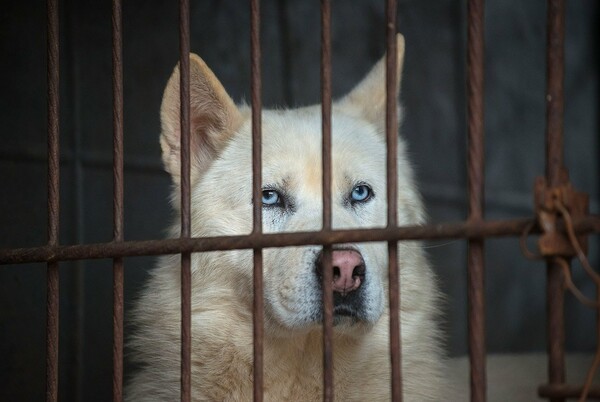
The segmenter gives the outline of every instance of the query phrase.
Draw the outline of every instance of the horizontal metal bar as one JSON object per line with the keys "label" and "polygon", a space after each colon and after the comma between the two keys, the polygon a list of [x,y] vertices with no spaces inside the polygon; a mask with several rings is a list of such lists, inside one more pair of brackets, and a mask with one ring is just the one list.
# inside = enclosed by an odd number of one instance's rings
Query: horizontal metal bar
{"label": "horizontal metal bar", "polygon": [[[344,230],[267,234],[257,234],[232,236],[115,242],[75,245],[45,246],[26,248],[4,249],[0,250],[0,265],[13,264],[60,261],[171,254],[224,250],[313,245],[330,245],[348,242],[357,242],[467,238],[519,236],[535,221],[531,218],[520,218],[509,220],[493,220],[477,222],[463,222],[392,228]],[[600,232],[600,215],[591,215],[572,222],[576,233]]]}
{"label": "horizontal metal bar", "polygon": [[[538,395],[543,398],[579,398],[583,390],[583,386],[578,386],[566,384],[562,384],[560,385],[543,385],[538,388]],[[593,399],[600,399],[600,387],[594,387],[589,390],[588,398]]]}

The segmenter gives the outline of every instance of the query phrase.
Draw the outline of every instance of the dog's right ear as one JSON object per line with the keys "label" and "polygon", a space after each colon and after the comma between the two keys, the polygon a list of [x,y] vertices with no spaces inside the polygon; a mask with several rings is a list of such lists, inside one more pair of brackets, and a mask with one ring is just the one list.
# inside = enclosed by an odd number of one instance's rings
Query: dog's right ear
{"label": "dog's right ear", "polygon": [[[336,102],[333,106],[346,113],[363,118],[372,123],[376,126],[381,134],[385,134],[386,92],[386,58],[384,55],[375,65],[362,81],[358,84],[345,96]],[[399,92],[405,52],[405,43],[404,38],[401,34],[397,34],[396,38],[397,46],[397,53],[396,74],[397,78],[396,97]],[[398,110],[399,119],[400,117],[400,111]]]}
{"label": "dog's right ear", "polygon": [[[190,54],[190,138],[191,174],[192,183],[209,166],[242,123],[242,115],[217,78],[201,58],[194,54]],[[162,131],[160,140],[164,165],[177,185],[180,181],[180,140],[181,136],[180,123],[180,72],[178,64],[169,80],[164,92],[161,108],[161,123]]]}

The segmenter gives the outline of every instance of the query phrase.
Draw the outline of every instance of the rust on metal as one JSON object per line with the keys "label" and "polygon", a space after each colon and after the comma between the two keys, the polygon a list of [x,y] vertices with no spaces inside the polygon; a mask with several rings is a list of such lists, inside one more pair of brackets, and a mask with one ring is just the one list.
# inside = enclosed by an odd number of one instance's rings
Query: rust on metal
{"label": "rust on metal", "polygon": [[564,109],[564,52],[565,0],[547,0],[547,42],[546,65],[547,80],[546,95],[546,171],[545,175],[550,186],[556,186],[565,182],[564,168],[563,131]]}
{"label": "rust on metal", "polygon": [[[589,196],[584,193],[577,192],[570,183],[563,184],[558,186],[548,187],[547,180],[543,177],[538,177],[535,184],[535,205],[538,224],[542,231],[542,235],[539,237],[538,244],[539,251],[542,256],[547,257],[559,256],[566,257],[575,257],[577,253],[572,244],[567,233],[557,230],[557,223],[562,216],[558,206],[564,206],[573,219],[581,218],[587,216],[589,209]],[[583,249],[587,251],[587,236],[584,233],[577,238],[579,244],[583,245]]]}
{"label": "rust on metal", "polygon": [[263,258],[262,249],[256,247],[253,251],[254,277],[253,321],[253,401],[258,402],[263,401],[263,374],[264,370],[263,357],[264,329],[264,311],[263,292],[262,269]]}
{"label": "rust on metal", "polygon": [[[484,0],[468,0],[467,58],[468,130],[468,183],[469,205],[468,222],[479,222],[483,220],[484,214],[484,35]],[[470,362],[470,401],[482,402],[486,400],[486,368],[485,299],[484,242],[483,238],[471,238],[468,243],[467,270],[468,304],[468,338]]]}
{"label": "rust on metal", "polygon": [[[546,64],[547,74],[546,111],[546,180],[549,187],[555,187],[564,184],[565,178],[565,171],[563,163],[563,132],[564,98],[564,25],[565,4],[564,0],[547,0],[547,43]],[[547,297],[548,367],[549,384],[553,386],[563,384],[565,379],[564,342],[565,337],[564,320],[564,279],[562,275],[560,265],[549,259],[547,263]],[[565,397],[551,397],[549,402],[563,402]]]}
{"label": "rust on metal", "polygon": [[[113,241],[121,243],[124,239],[123,227],[124,217],[123,202],[124,186],[123,163],[123,85],[122,44],[122,7],[121,0],[113,0],[112,5],[112,61],[113,105],[113,184],[114,188],[113,203]],[[119,402],[123,401],[123,338],[124,270],[122,257],[116,257],[113,261],[113,402]]]}
{"label": "rust on metal", "polygon": [[[322,178],[323,230],[327,231],[331,230],[331,111],[332,103],[331,80],[331,7],[330,0],[321,0],[321,61],[320,65],[322,118]],[[324,245],[322,261],[323,266],[322,275],[323,315],[323,401],[334,401],[333,355],[333,271],[331,259],[332,255],[330,245]]]}
{"label": "rust on metal", "polygon": [[386,106],[386,143],[387,147],[386,158],[387,180],[387,227],[397,227],[397,148],[398,144],[397,97],[398,80],[397,73],[397,45],[396,22],[396,12],[397,6],[395,0],[387,0],[386,3]]}
{"label": "rust on metal", "polygon": [[[564,281],[560,270],[560,266],[552,262],[547,262],[547,284],[546,288],[547,296],[547,311],[548,351],[548,372],[550,385],[560,385],[565,383],[564,340],[565,338],[564,321]],[[563,402],[565,398],[558,397],[549,399],[552,402]]]}
{"label": "rust on metal", "polygon": [[[397,96],[398,92],[397,57],[397,30],[396,26],[397,4],[396,0],[386,0],[386,7],[386,139],[387,203],[387,228],[393,228],[397,226],[397,161],[398,127]],[[388,257],[389,309],[390,313],[389,322],[391,378],[391,401],[399,402],[403,400],[402,383],[401,356],[400,313],[401,309],[400,296],[400,278],[399,274],[397,241],[393,240],[388,242]]]}
{"label": "rust on metal", "polygon": [[[59,27],[58,0],[47,0],[47,49],[48,119],[47,123],[48,137],[48,247],[59,245],[59,167],[60,160],[59,153]],[[58,401],[58,369],[59,327],[59,266],[57,261],[49,261],[47,267],[47,302],[46,306],[47,312],[46,335],[46,401],[53,402]]]}
{"label": "rust on metal", "polygon": [[[180,157],[181,213],[181,239],[189,239],[191,235],[191,219],[190,210],[191,206],[190,189],[190,18],[189,14],[190,10],[189,0],[180,0],[179,32],[180,42]],[[191,402],[191,252],[182,252],[181,257],[181,378],[180,382],[181,390],[181,402]]]}
{"label": "rust on metal", "polygon": [[[251,0],[251,91],[252,125],[253,206],[253,233],[262,234],[262,168],[261,121],[262,105],[261,69],[260,26],[260,0]],[[253,303],[253,397],[255,402],[263,401],[263,352],[264,330],[263,269],[262,248],[253,248],[253,284],[254,290]]]}
{"label": "rust on metal", "polygon": [[[535,184],[534,202],[538,224],[542,233],[538,240],[538,247],[540,256],[546,258],[550,269],[561,272],[553,275],[563,275],[552,284],[564,283],[565,287],[584,305],[597,309],[600,314],[600,275],[593,270],[586,256],[587,248],[587,236],[583,234],[577,236],[573,228],[573,220],[587,216],[589,211],[589,196],[584,193],[577,192],[568,180],[568,176],[565,169],[561,169],[561,184],[550,187],[546,178],[538,177]],[[577,257],[580,261],[586,272],[595,283],[597,291],[596,300],[590,300],[573,283],[569,261],[573,257]],[[600,364],[600,315],[597,321],[597,348],[595,357],[586,377],[584,385],[575,392],[582,402],[593,395],[592,384],[594,376]],[[564,366],[562,366],[563,381],[558,384],[552,384],[540,387],[540,395],[546,396],[553,400],[563,400],[567,397],[564,392]],[[560,364],[558,368],[550,366],[550,378],[561,379]],[[562,345],[556,345],[551,341],[550,347],[555,348],[554,353],[560,353]],[[566,231],[557,230],[558,222],[564,223]],[[558,329],[552,325],[552,330],[564,333],[564,329]],[[563,293],[563,289],[553,289],[551,291]],[[550,334],[548,338],[553,339],[554,334]]]}
{"label": "rust on metal", "polygon": [[[461,222],[375,229],[338,230],[314,232],[302,232],[267,234],[257,234],[221,237],[178,238],[174,239],[114,242],[73,245],[42,246],[27,248],[5,249],[0,250],[0,265],[91,259],[176,254],[182,253],[274,247],[283,247],[309,245],[329,245],[348,242],[373,242],[409,240],[433,240],[466,238],[518,236],[535,221],[530,218],[516,218],[507,220],[493,220],[477,222]],[[590,215],[573,222],[573,228],[577,233],[592,232],[600,233],[600,215]],[[530,233],[539,233],[539,229],[535,226]],[[564,231],[564,225],[559,221],[559,229]]]}

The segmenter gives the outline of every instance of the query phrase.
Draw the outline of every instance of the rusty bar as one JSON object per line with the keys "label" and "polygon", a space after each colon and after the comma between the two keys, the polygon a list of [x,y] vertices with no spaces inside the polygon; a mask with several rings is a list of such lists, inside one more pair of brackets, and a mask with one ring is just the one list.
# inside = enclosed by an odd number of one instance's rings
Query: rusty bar
{"label": "rusty bar", "polygon": [[[546,62],[547,74],[546,115],[546,178],[549,186],[557,186],[563,184],[566,178],[563,162],[563,131],[564,97],[563,83],[564,79],[564,23],[565,5],[564,0],[548,0],[547,7],[547,47]],[[547,290],[548,352],[549,358],[548,365],[549,385],[556,385],[563,384],[565,380],[564,343],[565,336],[564,323],[564,280],[559,266],[548,260],[547,267]],[[551,397],[550,402],[563,402],[565,397]]]}
{"label": "rusty bar", "polygon": [[254,275],[253,326],[253,339],[254,345],[253,349],[254,357],[253,397],[255,402],[263,400],[263,355],[264,333],[264,318],[263,287],[262,266],[263,262],[262,253],[262,249],[256,247],[253,251]]}
{"label": "rusty bar", "polygon": [[386,50],[386,125],[387,157],[386,161],[387,171],[387,206],[388,228],[397,227],[397,150],[398,138],[397,89],[398,85],[397,66],[397,49],[396,16],[397,4],[395,0],[386,0]]}
{"label": "rusty bar", "polygon": [[[112,75],[113,91],[113,184],[114,188],[113,205],[113,241],[120,242],[124,241],[123,224],[124,217],[123,204],[124,185],[123,168],[123,85],[122,46],[122,5],[121,0],[112,0],[112,64],[113,71]],[[113,261],[113,402],[119,402],[123,401],[123,307],[124,299],[123,290],[124,282],[123,257],[116,257]]]}
{"label": "rusty bar", "polygon": [[[398,86],[397,65],[397,39],[396,26],[397,4],[396,0],[386,0],[386,123],[386,141],[387,145],[386,158],[387,184],[387,228],[397,227],[397,152],[398,134],[397,91]],[[391,391],[392,401],[399,402],[403,400],[402,381],[400,319],[400,285],[397,242],[395,240],[388,242],[388,253],[389,269],[388,273],[389,289],[390,333]]]}
{"label": "rusty bar", "polygon": [[[583,390],[583,386],[578,386],[566,384],[557,384],[553,385],[545,384],[538,387],[538,395],[543,398],[560,398],[564,399],[569,398],[578,398],[581,394]],[[600,387],[594,387],[590,389],[588,394],[588,398],[592,399],[596,399],[600,400]]]}
{"label": "rusty bar", "polygon": [[[463,222],[375,229],[338,230],[315,232],[303,232],[217,237],[185,238],[173,239],[114,242],[79,245],[45,246],[0,250],[0,265],[91,259],[113,258],[118,256],[127,257],[227,250],[310,245],[329,245],[347,242],[377,242],[397,240],[433,240],[490,237],[504,237],[520,235],[535,222],[530,218],[518,218],[520,219],[474,222]],[[572,221],[576,233],[600,232],[600,216],[591,215]],[[535,229],[531,233],[539,233],[539,229]]]}
{"label": "rusty bar", "polygon": [[402,401],[403,397],[402,383],[401,348],[400,325],[400,304],[399,287],[400,281],[398,271],[398,249],[396,241],[390,241],[388,245],[389,275],[390,289],[389,288],[390,318],[390,346],[391,376],[391,381],[392,401]]}
{"label": "rusty bar", "polygon": [[[469,0],[467,8],[468,16],[467,49],[467,62],[468,78],[467,83],[468,105],[468,180],[469,202],[468,222],[482,222],[484,213],[484,4],[483,0]],[[483,238],[471,238],[468,243],[467,270],[468,302],[468,335],[470,362],[470,400],[474,402],[482,402],[486,400],[486,368],[485,325],[484,242]]]}
{"label": "rusty bar", "polygon": [[[191,206],[190,189],[190,59],[190,9],[189,0],[180,0],[179,32],[180,40],[180,137],[181,143],[180,152],[180,165],[181,173],[180,177],[181,189],[181,239],[188,239],[191,235],[191,219],[190,210]],[[184,251],[181,255],[181,382],[181,402],[191,402],[191,253]]]}
{"label": "rusty bar", "polygon": [[[47,0],[47,63],[48,99],[48,199],[48,247],[57,246],[59,242],[59,205],[60,201],[59,186],[59,165],[60,161],[59,150],[59,27],[58,0]],[[58,400],[58,364],[59,332],[59,268],[57,260],[47,264],[47,321],[46,344],[46,400],[54,402]]]}
{"label": "rusty bar", "polygon": [[546,66],[547,77],[546,110],[546,177],[550,187],[564,184],[563,143],[564,92],[564,54],[565,4],[564,0],[548,0],[547,8],[547,43]]}
{"label": "rusty bar", "polygon": [[[564,324],[564,279],[558,266],[552,262],[547,262],[547,284],[546,288],[547,296],[547,309],[548,351],[548,373],[550,385],[560,385],[564,383],[565,377],[564,344],[565,337]],[[561,402],[565,400],[563,397],[550,398],[550,402]]]}
{"label": "rusty bar", "polygon": [[[253,175],[253,234],[262,234],[262,156],[261,133],[261,118],[262,108],[260,26],[260,0],[251,0],[251,92],[252,114],[252,153]],[[253,287],[254,291],[253,302],[253,355],[254,360],[253,397],[255,402],[263,401],[263,354],[264,332],[264,315],[262,249],[256,247],[253,251]]]}
{"label": "rusty bar", "polygon": [[[331,230],[331,108],[332,104],[331,81],[331,7],[330,0],[321,0],[321,62],[320,67],[321,85],[322,121],[322,169],[323,178],[322,182],[323,204],[323,231]],[[322,275],[323,307],[323,401],[334,401],[333,357],[333,283],[333,270],[331,266],[331,247],[324,245],[322,262],[323,266]]]}

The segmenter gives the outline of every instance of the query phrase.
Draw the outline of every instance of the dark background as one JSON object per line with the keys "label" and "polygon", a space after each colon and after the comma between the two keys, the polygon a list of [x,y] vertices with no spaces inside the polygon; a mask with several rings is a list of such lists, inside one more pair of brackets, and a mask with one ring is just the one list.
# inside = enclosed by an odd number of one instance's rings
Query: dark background
{"label": "dark background", "polygon": [[[434,1],[404,0],[399,4],[399,31],[405,35],[407,47],[401,98],[407,115],[402,126],[433,223],[465,219],[466,146],[465,74],[466,1],[438,0]],[[61,244],[108,242],[112,236],[111,5],[109,1],[61,1]],[[486,215],[490,218],[526,217],[532,214],[532,188],[534,177],[544,173],[545,1],[489,0],[486,6]],[[45,2],[3,2],[0,19],[0,248],[34,246],[46,243],[46,105]],[[125,236],[127,240],[163,238],[171,214],[168,201],[170,179],[160,166],[159,109],[163,88],[178,58],[178,2],[129,0],[124,3],[125,189]],[[111,396],[112,275],[110,260],[61,263],[60,328],[60,400],[107,401]],[[596,0],[567,1],[565,147],[566,162],[575,187],[592,195],[591,210],[598,214],[600,193],[599,78],[599,6]],[[45,376],[45,264],[0,266],[0,400],[13,401],[43,400]],[[491,352],[524,352],[545,350],[545,264],[523,259],[516,239],[490,239],[486,244],[487,349]],[[290,106],[310,104],[319,101],[319,2],[264,0],[262,6],[263,90],[265,106]],[[214,0],[191,2],[192,49],[206,60],[235,100],[249,99],[249,7],[246,2]],[[333,1],[333,90],[340,97],[382,56],[384,47],[384,1]],[[466,354],[465,240],[430,242],[430,252],[447,298],[444,315],[449,355]],[[567,346],[570,351],[591,351],[595,347],[594,312],[578,304],[570,294],[567,298]],[[126,313],[154,258],[129,258],[125,260]],[[576,284],[590,296],[594,288],[577,263],[573,272]],[[591,262],[598,267],[598,236],[591,237]]]}

